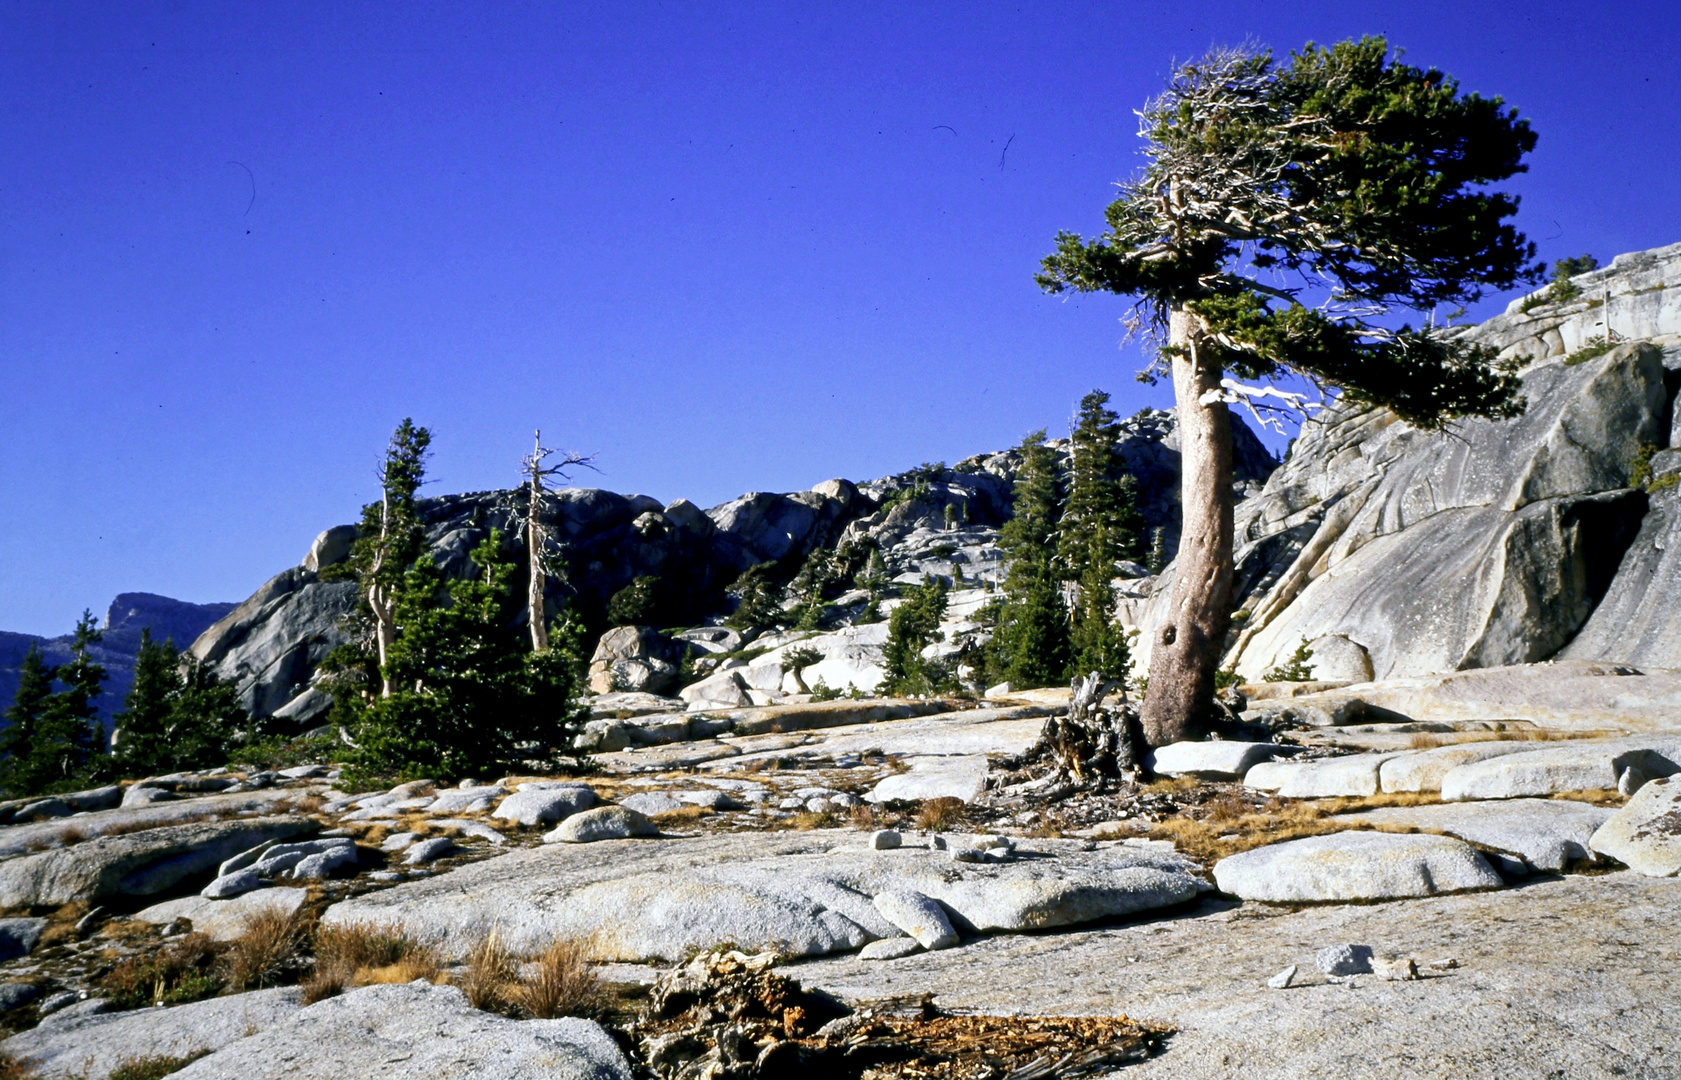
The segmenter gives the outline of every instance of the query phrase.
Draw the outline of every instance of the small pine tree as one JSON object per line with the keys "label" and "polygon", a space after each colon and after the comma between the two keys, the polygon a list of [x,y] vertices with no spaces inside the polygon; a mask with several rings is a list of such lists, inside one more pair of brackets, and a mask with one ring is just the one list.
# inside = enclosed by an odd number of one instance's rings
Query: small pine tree
{"label": "small pine tree", "polygon": [[1152,574],[1159,574],[1165,566],[1167,561],[1164,529],[1159,526],[1151,530],[1151,539],[1149,549],[1145,561],[1145,568]]}
{"label": "small pine tree", "polygon": [[46,664],[38,648],[31,644],[20,667],[20,678],[13,702],[4,714],[8,725],[0,731],[0,784],[10,796],[19,797],[39,791],[45,780],[37,771],[34,749],[40,737],[52,691],[54,669]]}
{"label": "small pine tree", "polygon": [[761,563],[750,568],[741,574],[727,590],[738,598],[738,607],[725,621],[725,625],[738,629],[746,629],[752,627],[769,628],[781,625],[786,619],[777,601],[780,592],[770,574],[770,563]]}
{"label": "small pine tree", "polygon": [[892,613],[889,620],[889,637],[883,648],[884,674],[878,693],[898,696],[939,693],[950,682],[943,669],[921,657],[922,650],[928,645],[941,639],[939,627],[946,610],[948,589],[943,580],[925,576],[923,585],[906,588],[904,601]]}
{"label": "small pine tree", "polygon": [[1054,562],[1055,541],[1062,511],[1062,491],[1055,453],[1044,444],[1044,430],[1031,433],[1019,447],[1024,460],[1016,476],[1014,513],[1000,531],[999,546],[1011,560],[1004,582],[1004,598],[987,658],[992,677],[1023,688],[1066,684],[1071,657],[1068,616]]}
{"label": "small pine tree", "polygon": [[802,693],[814,693],[813,689],[805,683],[802,672],[806,668],[822,662],[824,658],[822,653],[812,647],[798,647],[784,652],[780,667],[784,674],[792,674]]}
{"label": "small pine tree", "polygon": [[1130,654],[1124,632],[1115,622],[1116,602],[1111,576],[1112,564],[1100,557],[1108,542],[1101,524],[1093,539],[1093,553],[1086,561],[1086,569],[1079,583],[1079,602],[1075,610],[1070,637],[1074,654],[1073,667],[1075,673],[1081,675],[1097,672],[1107,680],[1125,682],[1130,666]]}
{"label": "small pine tree", "polygon": [[[32,661],[27,654],[19,690],[6,716],[13,724],[0,734],[0,774],[8,791],[18,796],[70,788],[87,773],[103,750],[104,733],[94,704],[106,675],[103,667],[93,660],[89,648],[103,637],[90,610],[84,612],[74,631],[71,661],[54,669],[47,668],[36,650]],[[50,690],[55,680],[63,689]]]}
{"label": "small pine tree", "polygon": [[1311,681],[1313,677],[1313,668],[1310,662],[1314,654],[1306,638],[1302,637],[1298,646],[1284,663],[1276,666],[1263,675],[1263,680],[1267,682],[1300,682]]}

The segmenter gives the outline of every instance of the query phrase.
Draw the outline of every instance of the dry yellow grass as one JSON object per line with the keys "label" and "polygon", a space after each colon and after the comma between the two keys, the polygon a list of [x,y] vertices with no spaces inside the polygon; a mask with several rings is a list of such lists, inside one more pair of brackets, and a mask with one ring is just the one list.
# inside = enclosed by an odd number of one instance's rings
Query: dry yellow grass
{"label": "dry yellow grass", "polygon": [[881,818],[875,806],[868,803],[861,803],[849,810],[847,815],[849,824],[855,829],[866,831],[873,831],[881,827],[880,822]]}
{"label": "dry yellow grass", "polygon": [[690,825],[702,818],[711,815],[712,811],[706,808],[698,806],[687,806],[660,812],[651,816],[650,820],[661,827]]}
{"label": "dry yellow grass", "polygon": [[964,801],[953,797],[940,797],[922,801],[917,810],[914,821],[917,829],[927,832],[940,831],[961,823],[965,807]]}
{"label": "dry yellow grass", "polygon": [[792,820],[791,824],[794,829],[805,831],[840,827],[841,822],[840,816],[832,812],[815,812],[803,811],[796,814]]}
{"label": "dry yellow grass", "polygon": [[[1178,815],[1151,826],[1149,838],[1172,840],[1180,851],[1199,859],[1213,861],[1240,852],[1284,841],[1348,830],[1349,823],[1334,820],[1337,815],[1382,807],[1423,805],[1441,802],[1436,793],[1387,793],[1367,797],[1276,802],[1257,811],[1235,794],[1204,805],[1209,812],[1201,818]],[[1405,829],[1384,829],[1379,831],[1412,831]]]}
{"label": "dry yellow grass", "polygon": [[315,963],[314,971],[304,983],[306,1004],[321,1000],[350,987],[387,983],[404,983],[422,979],[436,982],[442,976],[436,948],[411,938],[401,923],[387,924],[353,924],[318,927],[313,936]]}
{"label": "dry yellow grass", "polygon": [[584,942],[560,939],[555,941],[534,958],[531,970],[523,976],[514,998],[520,1011],[531,1018],[550,1019],[566,1016],[592,1017],[600,1015],[610,1007],[612,999],[588,962],[588,949]]}
{"label": "dry yellow grass", "polygon": [[1627,799],[1615,789],[1589,789],[1554,793],[1550,798],[1582,802],[1605,806],[1622,806]]}
{"label": "dry yellow grass", "polygon": [[297,956],[306,938],[308,927],[304,919],[295,913],[287,913],[274,909],[258,910],[246,918],[241,935],[231,943],[226,958],[230,988],[239,991],[277,985],[288,964]]}
{"label": "dry yellow grass", "polygon": [[1444,746],[1494,741],[1512,741],[1543,742],[1598,738],[1605,737],[1614,733],[1605,731],[1573,731],[1528,727],[1491,731],[1470,731],[1439,733],[1421,732],[1413,734],[1408,745],[1413,749],[1431,749]]}
{"label": "dry yellow grass", "polygon": [[519,969],[517,958],[504,945],[497,930],[493,928],[471,948],[467,957],[466,970],[460,981],[461,988],[474,1008],[490,1011],[503,1011],[512,1004],[517,989]]}

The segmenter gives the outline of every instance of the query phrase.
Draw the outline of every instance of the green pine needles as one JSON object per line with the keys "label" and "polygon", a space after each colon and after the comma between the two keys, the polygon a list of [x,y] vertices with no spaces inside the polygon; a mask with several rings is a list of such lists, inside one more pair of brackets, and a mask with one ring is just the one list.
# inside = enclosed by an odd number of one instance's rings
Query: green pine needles
{"label": "green pine needles", "polygon": [[393,619],[401,631],[390,644],[380,675],[393,689],[389,695],[341,694],[336,710],[344,727],[353,732],[353,775],[450,779],[515,769],[551,767],[565,753],[571,729],[582,719],[576,701],[581,681],[581,629],[565,614],[552,626],[549,649],[534,653],[518,621],[522,605],[514,587],[516,568],[497,529],[470,554],[477,573],[466,580],[449,581],[428,557],[415,560],[394,593]]}
{"label": "green pine needles", "polygon": [[[1450,76],[1401,64],[1381,37],[1369,37],[1322,47],[1310,43],[1281,64],[1268,52],[1226,47],[1182,67],[1142,113],[1141,134],[1150,163],[1107,209],[1108,230],[1094,241],[1063,231],[1036,279],[1046,291],[1105,291],[1138,296],[1157,325],[1165,328],[1174,309],[1196,316],[1196,347],[1218,349],[1225,367],[1246,378],[1267,379],[1289,371],[1340,389],[1352,401],[1387,406],[1410,423],[1433,428],[1459,415],[1510,416],[1522,411],[1515,369],[1486,348],[1450,337],[1444,330],[1394,325],[1382,317],[1394,306],[1418,310],[1477,301],[1488,288],[1504,290],[1541,278],[1533,247],[1508,221],[1518,210],[1516,197],[1484,187],[1521,171],[1536,134],[1499,99],[1464,93]],[[1304,301],[1304,295],[1328,289],[1326,302]]]}
{"label": "green pine needles", "polygon": [[9,795],[21,796],[74,788],[87,774],[103,751],[104,731],[96,717],[95,699],[100,695],[106,671],[92,658],[89,648],[103,637],[91,612],[85,611],[74,630],[71,661],[56,668],[48,666],[37,649],[30,648],[21,667],[19,686],[12,705],[6,710],[7,727],[0,731],[0,784]]}
{"label": "green pine needles", "polygon": [[883,648],[884,675],[877,689],[878,694],[893,696],[929,696],[954,689],[951,675],[943,665],[924,658],[921,653],[927,646],[943,639],[938,628],[944,617],[947,605],[948,587],[944,580],[926,576],[922,585],[905,587],[902,601],[889,616],[889,637]]}
{"label": "green pine needles", "polygon": [[1042,429],[1029,435],[1018,448],[1023,460],[1016,477],[1014,514],[1001,531],[999,543],[1010,559],[988,660],[989,676],[1019,688],[1064,685],[1075,674],[1099,673],[1113,680],[1125,680],[1131,664],[1127,640],[1116,620],[1117,603],[1112,583],[1118,560],[1136,558],[1140,548],[1143,520],[1136,508],[1136,485],[1119,456],[1120,424],[1106,393],[1096,389],[1084,397],[1071,436],[1071,451],[1066,476]]}
{"label": "green pine needles", "polygon": [[117,776],[140,776],[211,767],[225,763],[231,748],[246,737],[247,715],[239,703],[239,692],[192,656],[183,658],[170,640],[160,643],[152,639],[149,630],[142,630],[134,677],[123,711],[114,716],[110,769]]}

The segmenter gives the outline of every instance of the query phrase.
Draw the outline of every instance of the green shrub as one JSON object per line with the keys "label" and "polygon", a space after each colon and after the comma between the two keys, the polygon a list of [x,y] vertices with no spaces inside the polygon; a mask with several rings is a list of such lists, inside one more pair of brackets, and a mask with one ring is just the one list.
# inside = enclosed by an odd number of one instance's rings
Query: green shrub
{"label": "green shrub", "polygon": [[1300,682],[1311,681],[1313,677],[1313,669],[1310,663],[1313,653],[1306,638],[1302,637],[1298,646],[1286,661],[1263,674],[1263,680],[1267,682]]}
{"label": "green shrub", "polygon": [[214,996],[222,990],[224,983],[219,974],[219,950],[207,935],[192,932],[152,954],[132,956],[118,963],[100,982],[101,995],[119,1010],[149,1007],[157,1003],[180,1004]]}
{"label": "green shrub", "polygon": [[1580,349],[1567,355],[1562,362],[1567,366],[1574,366],[1590,361],[1606,354],[1615,347],[1615,343],[1610,341],[1603,335],[1595,335],[1587,340]]}
{"label": "green shrub", "polygon": [[606,612],[607,621],[613,627],[650,625],[657,621],[661,605],[661,579],[654,575],[640,575],[610,598]]}

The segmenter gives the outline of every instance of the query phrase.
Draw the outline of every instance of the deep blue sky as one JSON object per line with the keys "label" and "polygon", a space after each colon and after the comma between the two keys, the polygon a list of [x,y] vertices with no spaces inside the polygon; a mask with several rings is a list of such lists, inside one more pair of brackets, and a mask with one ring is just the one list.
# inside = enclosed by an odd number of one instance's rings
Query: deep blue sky
{"label": "deep blue sky", "polygon": [[1601,257],[1681,240],[1676,74],[1681,21],[1670,3],[1473,3],[591,4],[50,3],[0,4],[0,629],[56,634],[121,590],[146,590],[198,601],[238,599],[301,556],[318,529],[355,518],[389,429],[406,414],[435,429],[434,493],[511,485],[535,426],[553,443],[599,454],[601,486],[712,505],[747,490],[795,490],[837,474],[858,479],[1004,446],[1040,425],[1062,431],[1080,393],[1112,390],[1124,412],[1167,399],[1132,382],[1138,354],[1119,351],[1119,299],[1048,299],[1030,281],[1057,228],[1095,232],[1115,181],[1136,167],[1135,110],[1177,58],[1249,37],[1280,49],[1372,32],[1523,110],[1540,132],[1520,219],[1548,258],[1588,251]]}

